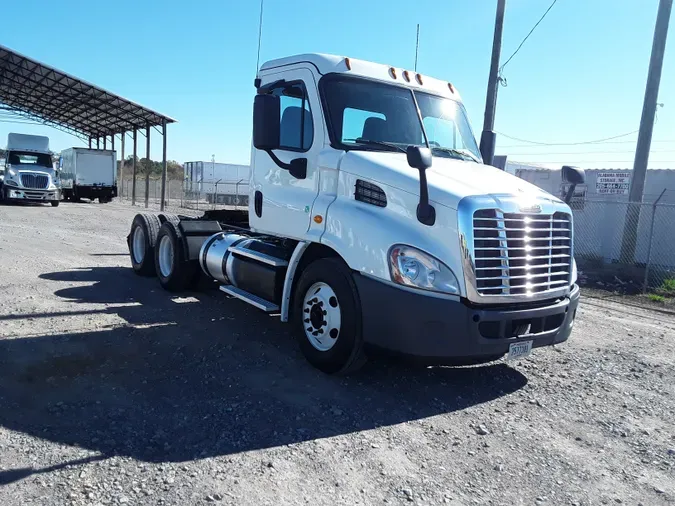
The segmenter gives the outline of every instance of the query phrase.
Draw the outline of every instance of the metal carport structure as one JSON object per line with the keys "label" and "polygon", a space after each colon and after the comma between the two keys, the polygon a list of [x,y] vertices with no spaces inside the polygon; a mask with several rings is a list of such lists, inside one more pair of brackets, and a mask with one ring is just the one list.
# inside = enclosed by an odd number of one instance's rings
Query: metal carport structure
{"label": "metal carport structure", "polygon": [[150,161],[150,129],[154,128],[161,132],[163,144],[163,157],[161,209],[165,208],[165,194],[167,170],[166,141],[166,126],[175,120],[52,67],[27,57],[0,44],[0,110],[62,130],[88,141],[90,149],[94,138],[98,149],[102,141],[105,150],[109,136],[114,151],[116,135],[120,135],[122,168],[124,163],[124,140],[127,132],[132,132],[133,144],[133,172],[132,201],[135,205],[137,143],[138,131],[145,132],[146,140],[146,158]]}

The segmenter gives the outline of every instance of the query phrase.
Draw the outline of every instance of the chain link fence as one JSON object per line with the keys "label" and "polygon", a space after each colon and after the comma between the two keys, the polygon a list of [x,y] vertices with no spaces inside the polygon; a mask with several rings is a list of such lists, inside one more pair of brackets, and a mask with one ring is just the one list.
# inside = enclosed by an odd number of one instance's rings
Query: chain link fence
{"label": "chain link fence", "polygon": [[670,291],[675,280],[675,204],[656,201],[652,203],[631,203],[624,201],[596,200],[586,200],[573,203],[574,225],[574,252],[580,272],[580,280],[592,286],[623,294],[631,294],[658,291]]}
{"label": "chain link fence", "polygon": [[[662,195],[648,203],[633,204],[623,200],[588,200],[582,197],[572,201],[574,221],[574,252],[580,272],[580,283],[614,294],[631,294],[666,291],[669,297],[675,297],[675,201],[670,193]],[[211,209],[245,209],[248,205],[248,180],[235,180],[202,181],[190,183],[178,180],[167,180],[166,203],[167,208],[200,211]],[[157,209],[161,206],[161,179],[147,179],[143,177],[136,180],[136,205]],[[120,200],[130,202],[132,197],[132,179],[124,179],[119,189]]]}
{"label": "chain link fence", "polygon": [[[166,185],[166,194],[165,203],[167,207],[196,210],[219,209],[245,209],[248,205],[248,180],[241,180],[234,181],[224,180],[193,183],[176,180],[167,180]],[[135,201],[136,205],[155,209],[161,206],[161,179],[144,178],[136,178]],[[120,201],[132,202],[133,179],[124,179],[119,186],[118,191]]]}

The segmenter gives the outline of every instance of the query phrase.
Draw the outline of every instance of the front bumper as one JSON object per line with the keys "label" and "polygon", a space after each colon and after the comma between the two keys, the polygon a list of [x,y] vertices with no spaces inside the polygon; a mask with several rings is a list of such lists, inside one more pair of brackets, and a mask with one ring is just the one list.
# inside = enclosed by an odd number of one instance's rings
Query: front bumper
{"label": "front bumper", "polygon": [[59,201],[61,198],[61,192],[59,189],[49,190],[34,190],[16,187],[6,186],[5,195],[7,199],[13,200],[36,201]]}
{"label": "front bumper", "polygon": [[354,277],[361,301],[364,339],[367,345],[399,354],[410,355],[436,363],[463,363],[496,359],[507,353],[511,343],[533,340],[533,347],[549,346],[566,341],[571,333],[579,300],[579,289],[576,284],[569,295],[552,301],[527,304],[505,304],[497,307],[469,305],[464,299],[456,301],[402,289],[356,273]]}

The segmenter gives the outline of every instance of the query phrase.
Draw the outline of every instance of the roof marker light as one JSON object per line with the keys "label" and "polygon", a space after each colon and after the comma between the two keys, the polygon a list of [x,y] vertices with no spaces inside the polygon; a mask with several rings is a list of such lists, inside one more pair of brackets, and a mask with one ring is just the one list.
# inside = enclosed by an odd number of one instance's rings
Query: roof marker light
{"label": "roof marker light", "polygon": [[451,84],[453,83],[448,82],[448,86],[451,92],[452,93],[454,94],[455,93],[455,89],[453,85]]}
{"label": "roof marker light", "polygon": [[423,85],[423,79],[421,74],[417,73],[416,75],[416,79],[419,84],[422,85]]}
{"label": "roof marker light", "polygon": [[390,67],[389,70],[391,76],[395,79],[397,79],[396,70],[394,67]]}
{"label": "roof marker light", "polygon": [[348,70],[351,70],[351,63],[349,57],[346,57],[344,61],[345,61],[346,66]]}
{"label": "roof marker light", "polygon": [[410,82],[410,76],[409,71],[405,70],[403,72],[403,76],[406,81],[409,82]]}

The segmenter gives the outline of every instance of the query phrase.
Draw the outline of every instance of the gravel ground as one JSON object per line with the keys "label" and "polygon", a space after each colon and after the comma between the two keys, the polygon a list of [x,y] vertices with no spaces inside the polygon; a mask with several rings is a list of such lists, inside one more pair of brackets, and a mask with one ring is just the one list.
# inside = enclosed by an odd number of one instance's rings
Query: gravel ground
{"label": "gravel ground", "polygon": [[65,204],[59,207],[0,206],[0,505],[30,505],[355,504],[548,504],[557,505],[624,504],[663,505],[675,502],[675,316],[588,298],[582,303],[573,337],[561,347],[536,350],[531,358],[515,364],[497,363],[479,367],[422,369],[377,359],[358,375],[344,379],[322,375],[304,362],[284,324],[213,290],[176,297],[163,292],[155,280],[136,277],[129,268],[125,239],[134,211],[129,205]]}

